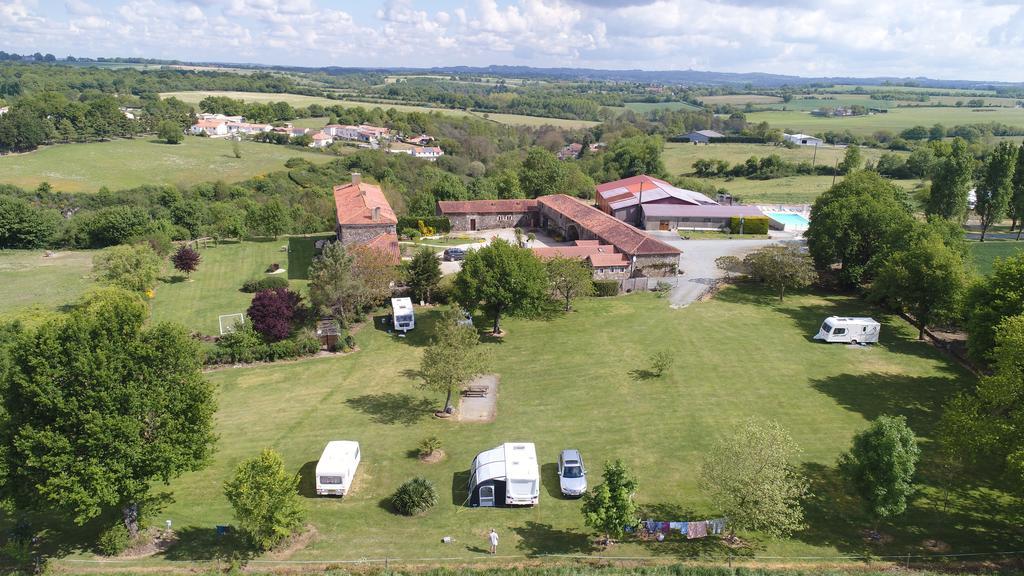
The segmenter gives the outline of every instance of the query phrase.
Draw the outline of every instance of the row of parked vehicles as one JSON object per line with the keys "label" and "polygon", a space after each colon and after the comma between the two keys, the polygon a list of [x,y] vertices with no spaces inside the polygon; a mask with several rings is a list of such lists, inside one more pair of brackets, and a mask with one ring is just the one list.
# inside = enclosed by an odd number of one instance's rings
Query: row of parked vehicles
{"label": "row of parked vehicles", "polygon": [[[538,504],[540,488],[540,471],[534,443],[506,443],[494,448],[480,453],[473,460],[467,489],[469,494],[468,503],[472,507],[516,506],[532,506]],[[315,469],[315,493],[322,496],[344,496],[349,492],[361,459],[360,444],[355,441],[330,441],[325,447]],[[586,470],[580,452],[574,448],[560,451],[557,464],[560,491],[565,497],[581,497],[588,488]]]}

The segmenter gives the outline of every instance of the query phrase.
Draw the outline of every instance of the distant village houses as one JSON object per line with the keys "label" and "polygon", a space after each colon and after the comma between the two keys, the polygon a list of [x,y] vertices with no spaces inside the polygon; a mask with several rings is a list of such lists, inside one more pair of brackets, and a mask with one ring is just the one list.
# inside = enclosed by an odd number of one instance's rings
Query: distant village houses
{"label": "distant village houses", "polygon": [[583,145],[580,143],[571,143],[562,148],[557,154],[558,160],[563,160],[578,159],[582,153]]}

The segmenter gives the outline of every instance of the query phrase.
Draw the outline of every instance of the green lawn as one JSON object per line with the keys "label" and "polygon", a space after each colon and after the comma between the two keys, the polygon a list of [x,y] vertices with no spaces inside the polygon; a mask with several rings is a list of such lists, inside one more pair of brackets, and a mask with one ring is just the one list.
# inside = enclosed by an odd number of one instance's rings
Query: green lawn
{"label": "green lawn", "polygon": [[773,127],[788,131],[801,132],[812,134],[829,130],[836,131],[848,130],[859,135],[869,135],[879,130],[898,132],[916,125],[930,126],[936,123],[940,123],[948,127],[967,124],[999,122],[1014,126],[1024,126],[1024,109],[1007,108],[985,109],[976,112],[967,108],[945,107],[913,107],[911,108],[893,108],[887,113],[862,116],[830,118],[812,116],[808,113],[795,111],[772,111],[748,113],[747,120],[751,123],[766,121]]}
{"label": "green lawn", "polygon": [[[975,486],[970,477],[958,479],[948,509],[937,504],[939,484],[931,439],[942,400],[972,384],[972,378],[915,337],[912,327],[848,297],[792,296],[781,306],[770,295],[745,289],[727,289],[714,300],[675,311],[653,294],[580,301],[576,312],[546,320],[507,320],[505,341],[486,344],[492,368],[501,378],[496,422],[481,425],[438,420],[429,415],[443,399],[416,389],[414,372],[438,310],[418,309],[417,329],[404,340],[368,326],[356,335],[361,351],[351,355],[209,373],[219,392],[216,426],[219,439],[213,464],[172,482],[174,501],[158,517],[171,519],[183,542],[164,556],[171,560],[209,560],[228,554],[225,542],[214,537],[214,525],[232,523],[232,513],[220,487],[237,463],[268,446],[281,452],[289,468],[301,475],[304,503],[319,534],[312,544],[291,556],[292,560],[380,558],[481,558],[486,530],[495,526],[502,538],[501,554],[594,553],[576,501],[559,498],[553,463],[560,448],[581,448],[596,484],[602,462],[621,457],[639,477],[638,501],[662,520],[702,519],[717,514],[696,481],[702,455],[737,422],[752,415],[779,421],[804,449],[801,465],[813,482],[815,497],[807,504],[809,529],[787,540],[769,540],[750,534],[759,555],[829,555],[867,552],[858,531],[871,524],[836,480],[834,464],[854,433],[879,414],[904,414],[924,442],[924,460],[919,478],[924,488],[903,517],[880,528],[895,539],[872,553],[916,552],[926,537],[949,542],[956,552],[1007,550],[1017,545],[1013,513],[997,495]],[[473,455],[508,440],[536,442],[544,481],[539,505],[527,510],[464,508],[466,473]],[[342,500],[311,497],[311,474],[324,444],[330,439],[355,439],[362,443],[362,463],[352,493]],[[864,348],[821,344],[810,339],[823,317],[831,315],[872,314],[884,321],[882,344]],[[437,485],[441,502],[423,517],[401,518],[388,511],[387,498],[401,482],[420,474]],[[660,544],[624,543],[609,551],[617,556],[703,557],[723,554],[713,543],[676,541]],[[449,458],[430,466],[411,456],[420,440],[432,434],[441,438]],[[672,350],[676,365],[661,379],[650,377],[646,357],[654,350]],[[441,544],[441,536],[454,536],[454,544]],[[155,565],[165,560],[154,558],[138,563]]]}
{"label": "green lawn", "polygon": [[460,116],[470,115],[495,121],[504,124],[534,126],[550,125],[569,128],[586,127],[598,124],[599,122],[550,118],[511,114],[492,113],[488,114],[451,109],[386,102],[366,102],[351,100],[337,100],[319,97],[291,94],[238,92],[234,91],[185,91],[160,93],[161,97],[175,97],[187,103],[197,104],[204,98],[211,95],[224,96],[249,102],[271,102],[284,101],[294,106],[307,106],[312,103],[327,106],[341,105],[347,107],[393,109],[403,112],[437,112],[445,115]]}
{"label": "green lawn", "polygon": [[692,240],[730,240],[734,239],[741,240],[763,240],[771,237],[767,234],[733,234],[727,231],[713,230],[689,230],[679,229],[678,233],[681,238]]}
{"label": "green lawn", "polygon": [[[174,321],[182,324],[191,331],[197,331],[207,335],[219,335],[218,316],[224,314],[245,313],[252,299],[252,294],[240,292],[243,281],[263,276],[268,266],[273,263],[278,263],[283,267],[289,266],[289,255],[281,249],[289,244],[287,237],[276,240],[250,241],[239,243],[224,243],[219,246],[212,245],[200,250],[202,260],[196,272],[188,279],[179,275],[168,266],[166,275],[157,285],[155,298],[151,301],[153,321]],[[292,281],[292,289],[301,290],[305,283],[301,281]]]}
{"label": "green lawn", "polygon": [[0,156],[0,182],[30,189],[45,181],[50,183],[55,190],[69,192],[94,192],[105,186],[111,189],[123,189],[148,184],[191,185],[202,182],[220,180],[231,182],[282,169],[287,158],[301,156],[313,162],[326,162],[337,157],[292,147],[250,142],[241,142],[242,159],[234,158],[231,141],[189,136],[180,145],[168,145],[150,137],[83,144],[62,144],[45,147],[33,152]]}
{"label": "green lawn", "polygon": [[[670,174],[690,174],[693,170],[692,163],[698,159],[714,159],[727,161],[732,165],[745,162],[749,158],[753,156],[760,158],[775,154],[790,162],[813,162],[817,165],[833,166],[837,159],[841,161],[845,153],[845,148],[821,147],[816,148],[803,146],[791,148],[779,145],[730,143],[708,145],[676,142],[665,143],[663,159]],[[872,148],[861,148],[862,159],[874,161],[886,151]],[[907,153],[893,152],[899,156]]]}
{"label": "green lawn", "polygon": [[335,233],[322,233],[303,236],[290,236],[288,240],[288,275],[289,279],[293,279],[304,280],[308,279],[308,270],[309,266],[316,255],[315,246],[316,241],[321,240],[329,240],[337,238]]}
{"label": "green lawn", "polygon": [[[624,106],[625,109],[640,113],[645,113],[654,110],[659,110],[663,109],[672,110],[686,110],[693,111],[702,109],[701,107],[687,102],[627,102]],[[608,107],[612,110],[622,110],[617,107]]]}
{"label": "green lawn", "polygon": [[38,314],[38,310],[51,310],[76,300],[94,284],[91,278],[92,261],[95,251],[58,251],[49,257],[45,257],[45,251],[39,250],[24,251],[18,250],[1,250],[0,255],[0,283],[3,287],[4,297],[0,299],[0,319],[21,314],[32,316]]}
{"label": "green lawn", "polygon": [[991,272],[993,263],[996,258],[1004,258],[1018,254],[1024,247],[1024,241],[1004,240],[987,240],[984,242],[970,242],[969,245],[971,258],[974,268],[981,274],[987,275]]}

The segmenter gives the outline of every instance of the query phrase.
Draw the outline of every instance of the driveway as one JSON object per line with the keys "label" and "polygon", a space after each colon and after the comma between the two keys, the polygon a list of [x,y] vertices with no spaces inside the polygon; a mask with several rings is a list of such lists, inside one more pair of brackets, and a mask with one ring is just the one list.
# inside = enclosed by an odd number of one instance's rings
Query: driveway
{"label": "driveway", "polygon": [[[488,245],[493,239],[500,238],[514,244],[516,242],[514,229],[507,228],[469,232],[458,232],[451,235],[479,238],[483,239],[483,242],[459,246],[468,250],[479,249]],[[526,240],[527,248],[537,248],[550,246],[569,245],[569,242],[557,242],[542,231],[534,230],[536,238],[531,242]],[[447,262],[442,259],[441,270],[443,275],[457,274],[461,269],[461,261]],[[442,257],[440,252],[437,257]]]}
{"label": "driveway", "polygon": [[717,258],[728,255],[740,257],[770,244],[787,241],[794,241],[794,235],[783,233],[774,233],[772,238],[765,240],[683,240],[675,233],[650,232],[652,236],[682,250],[683,254],[680,259],[680,269],[683,273],[678,279],[677,285],[670,291],[668,299],[672,308],[682,308],[699,299],[713,286],[716,280],[724,276],[724,272],[718,269],[714,263]]}

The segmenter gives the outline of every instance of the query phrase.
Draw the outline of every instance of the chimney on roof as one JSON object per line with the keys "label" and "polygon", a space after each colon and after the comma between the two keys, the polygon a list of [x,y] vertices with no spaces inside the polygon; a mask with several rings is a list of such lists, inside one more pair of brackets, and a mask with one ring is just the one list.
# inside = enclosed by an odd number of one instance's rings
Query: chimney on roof
{"label": "chimney on roof", "polygon": [[380,220],[380,207],[373,207],[371,211],[371,215],[372,221],[377,222]]}
{"label": "chimney on roof", "polygon": [[361,173],[357,172],[353,172],[352,174],[351,172],[351,183],[354,185],[358,186],[361,182]]}

